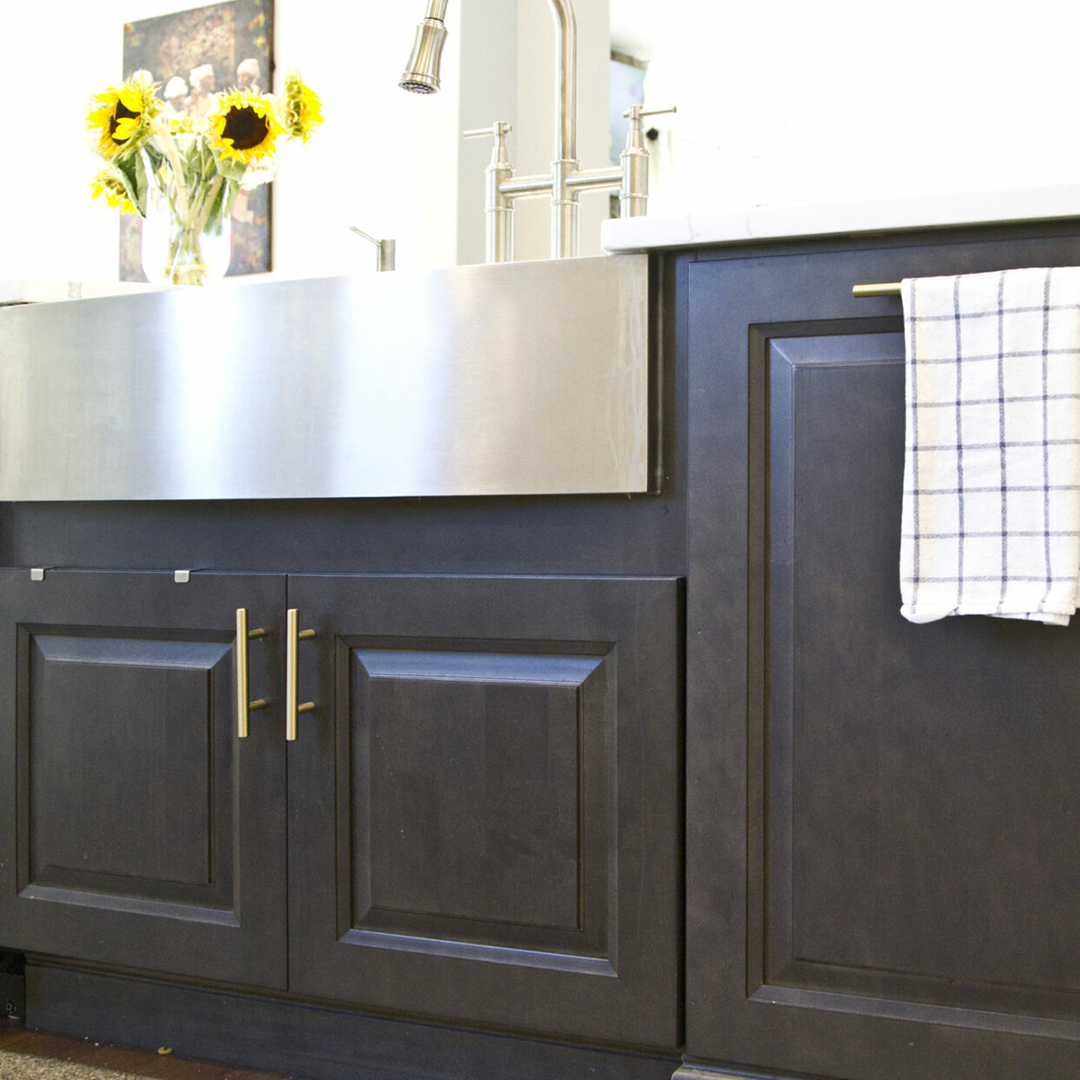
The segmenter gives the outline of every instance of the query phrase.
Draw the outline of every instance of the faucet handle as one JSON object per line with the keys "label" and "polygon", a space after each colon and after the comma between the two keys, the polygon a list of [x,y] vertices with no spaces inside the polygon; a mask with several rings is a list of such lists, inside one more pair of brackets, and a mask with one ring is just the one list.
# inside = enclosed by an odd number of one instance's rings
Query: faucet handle
{"label": "faucet handle", "polygon": [[620,193],[620,217],[645,216],[647,212],[649,151],[646,147],[642,121],[645,116],[677,112],[676,108],[645,111],[642,106],[634,104],[622,115],[630,121],[625,147],[620,157],[622,168],[622,181]]}
{"label": "faucet handle", "polygon": [[677,113],[677,107],[675,106],[668,108],[651,110],[645,111],[641,105],[632,105],[623,113],[623,117],[630,120],[632,124],[638,124],[645,117],[649,116],[673,113]]}
{"label": "faucet handle", "polygon": [[496,170],[500,171],[497,183],[501,183],[504,179],[508,179],[512,172],[512,167],[509,160],[506,142],[506,136],[514,130],[510,122],[498,121],[487,128],[463,131],[464,138],[477,138],[482,137],[495,138],[489,170]]}
{"label": "faucet handle", "polygon": [[622,114],[631,121],[628,129],[626,147],[624,153],[637,153],[646,152],[644,142],[643,117],[672,113],[677,113],[677,107],[645,111],[642,106],[634,104]]}
{"label": "faucet handle", "polygon": [[512,260],[513,231],[513,205],[510,197],[503,189],[503,185],[513,177],[513,167],[509,159],[506,137],[513,129],[509,122],[498,121],[486,128],[466,131],[462,134],[467,138],[489,137],[494,139],[490,161],[485,170],[485,263],[508,262]]}
{"label": "faucet handle", "polygon": [[510,123],[502,121],[498,121],[486,128],[469,130],[463,132],[463,137],[467,138],[488,137],[493,137],[500,140],[513,131],[513,127]]}

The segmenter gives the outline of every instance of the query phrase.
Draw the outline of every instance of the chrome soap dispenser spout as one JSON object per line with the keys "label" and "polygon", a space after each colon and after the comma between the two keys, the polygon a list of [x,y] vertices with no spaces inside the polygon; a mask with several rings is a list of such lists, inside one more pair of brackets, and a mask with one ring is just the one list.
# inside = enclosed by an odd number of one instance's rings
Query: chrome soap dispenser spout
{"label": "chrome soap dispenser spout", "polygon": [[392,239],[376,239],[354,225],[349,229],[375,246],[377,255],[376,264],[376,272],[394,271],[396,259],[396,242]]}

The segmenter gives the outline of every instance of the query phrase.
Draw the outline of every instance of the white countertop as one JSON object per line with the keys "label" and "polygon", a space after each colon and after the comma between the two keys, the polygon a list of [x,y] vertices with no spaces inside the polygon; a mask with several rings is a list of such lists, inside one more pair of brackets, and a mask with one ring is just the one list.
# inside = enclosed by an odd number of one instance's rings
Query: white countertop
{"label": "white countertop", "polygon": [[0,306],[14,304],[47,302],[140,292],[153,290],[155,286],[145,284],[122,282],[88,282],[72,280],[20,279],[0,280]]}
{"label": "white countertop", "polygon": [[733,211],[608,220],[601,226],[601,244],[606,252],[617,253],[709,245],[915,229],[1080,217],[1080,183],[1033,188],[923,195],[900,198],[800,206],[765,206]]}
{"label": "white countertop", "polygon": [[[606,252],[618,253],[801,238],[852,235],[955,226],[1080,218],[1080,182],[1041,187],[935,194],[822,204],[761,206],[744,209],[608,220],[601,224],[601,245]],[[132,283],[15,279],[0,281],[0,305],[51,301],[149,291],[158,286]],[[251,283],[274,276],[262,273],[224,280],[226,284]]]}
{"label": "white countertop", "polygon": [[[163,290],[170,286],[118,281],[92,281],[25,278],[21,279],[0,279],[0,306],[28,303],[40,303],[108,296],[126,295]],[[250,284],[270,279],[271,274],[261,273],[227,278],[215,284],[231,287]]]}

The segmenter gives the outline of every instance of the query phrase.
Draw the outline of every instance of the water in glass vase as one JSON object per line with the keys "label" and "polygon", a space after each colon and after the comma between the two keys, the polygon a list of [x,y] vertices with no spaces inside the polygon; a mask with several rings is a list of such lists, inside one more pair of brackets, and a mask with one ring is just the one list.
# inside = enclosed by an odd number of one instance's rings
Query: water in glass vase
{"label": "water in glass vase", "polygon": [[[179,170],[184,179],[177,184],[176,171],[166,161],[148,185],[146,215],[142,223],[141,261],[144,273],[151,284],[201,286],[224,277],[231,259],[231,226],[228,212],[222,213],[218,188],[224,181],[216,176],[205,179],[189,167]],[[195,144],[185,145],[185,136],[178,136],[179,154],[185,166],[190,166],[192,153],[197,151]]]}

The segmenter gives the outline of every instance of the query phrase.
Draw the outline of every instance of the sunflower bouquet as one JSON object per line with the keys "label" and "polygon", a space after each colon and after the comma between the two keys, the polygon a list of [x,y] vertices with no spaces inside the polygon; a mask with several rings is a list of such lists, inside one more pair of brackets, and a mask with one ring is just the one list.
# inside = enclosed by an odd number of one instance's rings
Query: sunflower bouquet
{"label": "sunflower bouquet", "polygon": [[238,89],[215,94],[207,115],[200,118],[178,115],[156,94],[157,86],[146,72],[138,72],[120,87],[108,88],[96,96],[87,126],[97,134],[96,151],[103,160],[92,185],[92,197],[104,196],[108,205],[124,213],[154,216],[155,206],[167,220],[167,240],[148,264],[146,237],[148,222],[144,223],[144,269],[153,282],[202,285],[213,275],[204,249],[224,235],[227,246],[229,218],[238,195],[274,178],[277,139],[295,139],[305,143],[322,120],[321,102],[295,71],[286,76],[283,93],[275,98]]}

